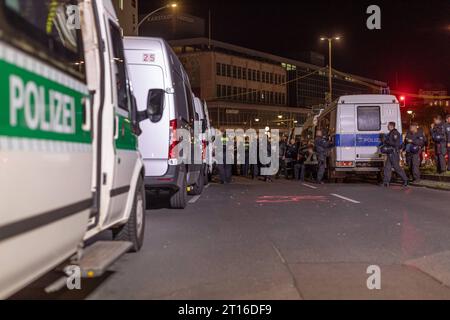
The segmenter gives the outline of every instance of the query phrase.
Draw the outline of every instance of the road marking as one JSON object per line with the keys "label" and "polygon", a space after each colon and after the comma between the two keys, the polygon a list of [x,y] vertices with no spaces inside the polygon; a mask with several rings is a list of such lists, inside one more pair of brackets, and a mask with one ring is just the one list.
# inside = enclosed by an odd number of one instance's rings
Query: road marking
{"label": "road marking", "polygon": [[314,186],[308,184],[302,183],[303,186],[313,189],[318,189],[316,188],[318,187]]}
{"label": "road marking", "polygon": [[201,196],[199,195],[195,196],[189,201],[189,204],[194,204],[199,200]]}
{"label": "road marking", "polygon": [[206,189],[208,189],[210,186],[210,184],[209,184],[204,187]]}
{"label": "road marking", "polygon": [[357,204],[360,204],[361,202],[345,197],[337,194],[330,194],[333,196],[341,199],[344,200]]}

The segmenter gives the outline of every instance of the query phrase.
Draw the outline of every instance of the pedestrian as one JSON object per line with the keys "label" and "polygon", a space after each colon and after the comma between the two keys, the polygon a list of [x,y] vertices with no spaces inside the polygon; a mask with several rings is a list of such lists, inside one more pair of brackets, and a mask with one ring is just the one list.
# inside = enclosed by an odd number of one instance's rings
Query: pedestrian
{"label": "pedestrian", "polygon": [[323,133],[320,129],[316,131],[316,136],[314,144],[315,148],[315,151],[317,155],[318,162],[317,183],[322,184],[323,184],[323,179],[327,165],[327,159],[329,151],[332,147],[333,145],[328,139],[323,136]]}
{"label": "pedestrian", "polygon": [[[271,158],[272,154],[272,150],[271,139],[269,135],[267,138],[267,157],[270,158]],[[264,175],[264,181],[267,182],[273,182],[272,175],[266,175],[268,174]],[[271,166],[271,162],[270,162],[267,164],[261,165],[262,168],[270,168]]]}
{"label": "pedestrian", "polygon": [[447,152],[447,147],[446,134],[442,120],[442,116],[436,116],[432,125],[431,133],[432,137],[435,147],[435,155],[437,171],[440,175],[446,171],[445,155]]}
{"label": "pedestrian", "polygon": [[316,172],[318,163],[317,156],[314,150],[314,145],[311,144],[302,149],[299,153],[298,161],[294,168],[295,178],[296,180],[300,180],[300,182],[304,182],[306,176],[312,176],[314,179],[314,172]]}
{"label": "pedestrian", "polygon": [[403,184],[406,188],[408,185],[408,179],[404,171],[400,165],[401,134],[399,132],[396,128],[396,123],[391,121],[388,125],[389,133],[384,137],[383,146],[380,148],[382,153],[386,154],[387,158],[384,167],[384,181],[383,185],[386,187],[389,187],[391,181],[392,173],[392,169],[403,179]]}
{"label": "pedestrian", "polygon": [[419,127],[417,123],[411,123],[409,131],[406,135],[403,149],[406,153],[406,160],[412,177],[414,182],[419,182],[421,177],[420,172],[420,165],[421,161],[420,156],[424,147],[426,144],[426,139],[423,133],[423,130],[419,130]]}
{"label": "pedestrian", "polygon": [[234,154],[234,143],[232,144],[229,143],[229,139],[225,133],[224,134],[221,140],[223,150],[222,159],[219,159],[219,161],[222,160],[222,163],[219,162],[218,167],[220,179],[220,183],[223,184],[228,184],[232,182],[232,176],[233,164],[229,163],[227,163],[227,153],[233,152]]}
{"label": "pedestrian", "polygon": [[241,175],[248,178],[250,166],[250,139],[247,135],[245,138],[244,145],[245,155],[244,162],[241,166]]}
{"label": "pedestrian", "polygon": [[298,153],[298,149],[297,144],[295,139],[291,139],[286,149],[285,164],[286,162],[285,171],[285,175],[286,179],[289,179],[289,173],[290,171],[294,171],[294,167],[296,162]]}
{"label": "pedestrian", "polygon": [[450,173],[450,114],[447,114],[446,118],[445,129],[446,136],[447,150],[447,162],[448,160],[447,167],[447,171],[449,171]]}
{"label": "pedestrian", "polygon": [[286,161],[287,142],[287,137],[283,135],[280,140],[279,145],[279,169],[276,176],[277,180],[279,178],[280,174],[286,170],[286,166],[285,159]]}

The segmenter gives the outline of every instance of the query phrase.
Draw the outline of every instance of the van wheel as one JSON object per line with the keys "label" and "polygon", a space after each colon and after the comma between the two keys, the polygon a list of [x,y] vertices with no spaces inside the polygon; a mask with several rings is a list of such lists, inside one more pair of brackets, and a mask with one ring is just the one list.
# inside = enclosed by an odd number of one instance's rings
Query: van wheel
{"label": "van wheel", "polygon": [[193,186],[192,191],[188,194],[193,195],[201,195],[204,189],[205,183],[204,179],[204,175],[203,170],[202,171],[199,175],[197,183]]}
{"label": "van wheel", "polygon": [[186,178],[184,174],[183,174],[181,186],[177,192],[171,196],[170,201],[170,207],[174,209],[182,209],[186,208],[187,204],[187,187]]}
{"label": "van wheel", "polygon": [[210,182],[209,177],[210,176],[209,171],[207,167],[205,167],[203,177],[204,184],[206,187],[209,183]]}
{"label": "van wheel", "polygon": [[144,239],[145,229],[145,221],[146,199],[145,188],[141,178],[139,178],[131,212],[129,219],[126,224],[119,228],[113,230],[113,239],[116,241],[124,241],[131,242],[133,245],[130,251],[133,252],[138,252],[142,247]]}
{"label": "van wheel", "polygon": [[384,179],[384,175],[383,172],[379,172],[378,174],[377,172],[377,182],[379,183],[383,183]]}

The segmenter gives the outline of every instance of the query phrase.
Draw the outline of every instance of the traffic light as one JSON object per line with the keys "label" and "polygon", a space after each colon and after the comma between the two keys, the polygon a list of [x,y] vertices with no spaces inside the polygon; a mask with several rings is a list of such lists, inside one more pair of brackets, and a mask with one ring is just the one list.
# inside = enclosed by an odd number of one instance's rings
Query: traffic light
{"label": "traffic light", "polygon": [[406,107],[406,97],[404,96],[400,96],[399,101],[400,99],[400,107]]}

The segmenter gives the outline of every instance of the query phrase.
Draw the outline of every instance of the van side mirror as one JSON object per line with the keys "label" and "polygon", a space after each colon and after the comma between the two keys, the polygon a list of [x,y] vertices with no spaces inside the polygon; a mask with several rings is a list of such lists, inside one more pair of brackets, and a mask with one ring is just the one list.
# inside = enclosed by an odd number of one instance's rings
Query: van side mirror
{"label": "van side mirror", "polygon": [[155,123],[160,121],[163,115],[165,100],[165,94],[166,94],[165,90],[161,89],[151,89],[148,91],[147,102],[147,113],[148,117],[151,121]]}
{"label": "van side mirror", "polygon": [[132,128],[134,134],[138,136],[142,135],[142,131],[139,124],[143,120],[139,119],[142,117],[141,116],[138,111],[137,107],[137,103],[136,99],[134,95],[131,95],[131,102]]}

